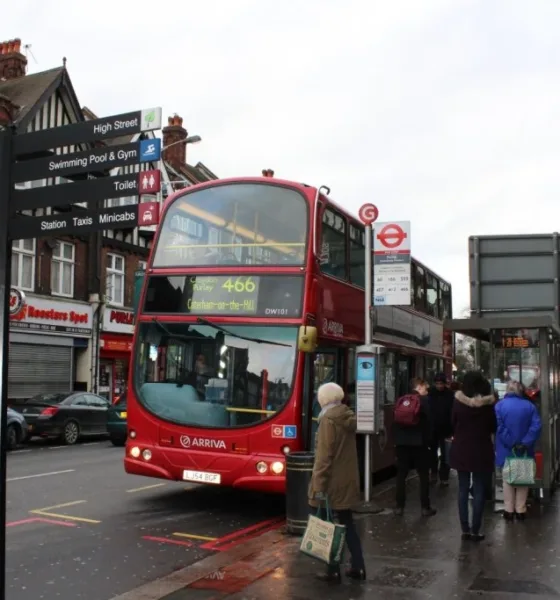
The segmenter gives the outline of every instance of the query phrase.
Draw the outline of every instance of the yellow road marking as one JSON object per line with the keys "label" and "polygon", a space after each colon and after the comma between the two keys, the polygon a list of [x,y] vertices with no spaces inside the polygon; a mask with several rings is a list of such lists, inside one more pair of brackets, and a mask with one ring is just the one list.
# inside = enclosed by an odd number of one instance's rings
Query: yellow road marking
{"label": "yellow road marking", "polygon": [[63,508],[77,505],[86,503],[85,499],[84,500],[76,501],[59,504],[43,508],[31,510],[30,513],[35,514],[42,516],[57,518],[70,521],[77,521],[86,523],[97,524],[101,523],[101,521],[81,517],[77,517],[73,516],[50,512],[51,510]]}
{"label": "yellow road marking", "polygon": [[67,507],[85,503],[87,502],[84,500],[79,500],[81,501],[76,501],[65,503],[55,505],[47,507],[32,510],[31,512],[47,511],[55,509]]}
{"label": "yellow road marking", "polygon": [[72,516],[61,514],[37,510],[32,510],[31,513],[43,516],[51,517],[69,521],[75,521],[93,524],[98,524],[102,521]]}
{"label": "yellow road marking", "polygon": [[167,485],[168,484],[162,483],[158,484],[154,484],[141,487],[133,489],[127,490],[127,493],[132,493],[150,489],[152,489],[160,487]]}
{"label": "yellow road marking", "polygon": [[174,536],[193,539],[204,541],[215,541],[219,538],[203,536],[191,534],[181,533],[173,533],[172,535]]}

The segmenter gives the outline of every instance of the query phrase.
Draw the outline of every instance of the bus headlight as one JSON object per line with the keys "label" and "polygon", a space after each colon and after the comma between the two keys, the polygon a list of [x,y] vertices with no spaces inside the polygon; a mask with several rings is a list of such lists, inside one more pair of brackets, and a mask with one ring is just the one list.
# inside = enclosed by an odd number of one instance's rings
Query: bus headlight
{"label": "bus headlight", "polygon": [[146,449],[142,452],[142,457],[147,461],[151,460],[152,456],[152,454],[150,450]]}
{"label": "bus headlight", "polygon": [[256,464],[256,468],[259,474],[264,474],[267,472],[268,468],[267,464],[265,462],[261,461]]}
{"label": "bus headlight", "polygon": [[130,453],[133,458],[137,458],[139,457],[141,453],[140,448],[135,446],[131,448]]}
{"label": "bus headlight", "polygon": [[137,434],[136,433],[134,430],[130,430],[128,434],[131,439],[135,439]]}
{"label": "bus headlight", "polygon": [[279,475],[283,472],[284,468],[284,464],[279,461],[277,461],[271,464],[271,470],[274,474]]}
{"label": "bus headlight", "polygon": [[281,448],[282,452],[286,455],[290,453],[290,447],[286,445]]}

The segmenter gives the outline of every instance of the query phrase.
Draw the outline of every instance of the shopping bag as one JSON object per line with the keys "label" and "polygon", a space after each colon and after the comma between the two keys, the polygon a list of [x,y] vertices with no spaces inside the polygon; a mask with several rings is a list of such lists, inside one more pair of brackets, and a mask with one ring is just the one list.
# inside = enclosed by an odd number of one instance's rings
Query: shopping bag
{"label": "shopping bag", "polygon": [[517,456],[514,450],[512,456],[506,457],[505,463],[503,469],[502,476],[504,481],[513,486],[530,486],[534,485],[536,476],[536,463],[534,459],[526,455],[522,456]]}
{"label": "shopping bag", "polygon": [[333,522],[332,516],[327,502],[326,501],[325,514],[325,519],[322,518],[321,512],[321,508],[319,508],[316,515],[309,515],[308,522],[300,547],[300,551],[305,554],[321,561],[329,565],[338,565],[342,560],[346,536],[346,527]]}

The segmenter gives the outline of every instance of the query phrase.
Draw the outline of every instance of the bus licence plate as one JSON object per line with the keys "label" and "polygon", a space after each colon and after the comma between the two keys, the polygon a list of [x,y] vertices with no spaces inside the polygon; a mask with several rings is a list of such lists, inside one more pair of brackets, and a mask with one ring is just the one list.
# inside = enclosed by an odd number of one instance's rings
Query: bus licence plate
{"label": "bus licence plate", "polygon": [[219,474],[203,472],[188,470],[183,470],[183,479],[188,481],[211,484],[221,484],[221,475]]}

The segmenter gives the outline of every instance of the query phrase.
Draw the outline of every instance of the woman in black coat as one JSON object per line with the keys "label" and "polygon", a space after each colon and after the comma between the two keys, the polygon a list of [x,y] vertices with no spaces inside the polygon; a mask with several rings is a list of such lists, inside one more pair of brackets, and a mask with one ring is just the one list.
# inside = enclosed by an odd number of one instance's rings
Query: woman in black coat
{"label": "woman in black coat", "polygon": [[[485,536],[480,533],[486,497],[487,482],[494,469],[494,447],[492,436],[496,432],[497,426],[494,405],[495,400],[490,384],[479,371],[466,372],[463,382],[462,391],[456,392],[452,413],[453,439],[450,456],[450,466],[458,472],[459,485],[458,504],[463,540],[481,541]],[[472,478],[473,488],[473,505],[472,526],[469,520],[469,490]]]}

